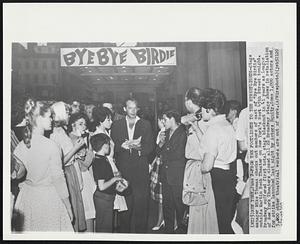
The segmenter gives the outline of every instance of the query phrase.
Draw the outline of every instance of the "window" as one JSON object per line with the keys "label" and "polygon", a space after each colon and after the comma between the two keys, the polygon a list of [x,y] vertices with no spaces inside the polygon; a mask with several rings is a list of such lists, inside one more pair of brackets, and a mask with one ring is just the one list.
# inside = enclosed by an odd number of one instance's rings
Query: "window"
{"label": "window", "polygon": [[26,82],[29,82],[30,80],[30,75],[28,74],[26,74],[25,77]]}
{"label": "window", "polygon": [[43,62],[43,68],[46,69],[47,67],[47,61],[45,59]]}
{"label": "window", "polygon": [[38,61],[36,59],[34,62],[34,68],[38,68]]}
{"label": "window", "polygon": [[55,69],[55,61],[52,61],[51,65],[52,63],[52,69]]}
{"label": "window", "polygon": [[35,74],[34,77],[34,82],[37,83],[38,83],[38,74]]}
{"label": "window", "polygon": [[30,64],[29,61],[26,61],[25,63],[26,67],[25,65],[26,69],[28,69],[30,68]]}

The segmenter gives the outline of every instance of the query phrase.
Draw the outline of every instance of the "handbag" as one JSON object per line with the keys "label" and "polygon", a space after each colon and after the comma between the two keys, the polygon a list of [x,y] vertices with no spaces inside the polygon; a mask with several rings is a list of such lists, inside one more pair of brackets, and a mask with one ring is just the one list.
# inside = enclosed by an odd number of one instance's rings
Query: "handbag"
{"label": "handbag", "polygon": [[[116,191],[118,192],[116,195],[114,202],[114,209],[117,209],[120,213],[120,211],[124,211],[128,210],[125,198],[123,194],[125,193],[129,185],[128,181],[123,178],[123,179],[116,184]],[[119,174],[119,172],[116,166],[113,158],[108,158],[108,160],[111,166],[114,175]]]}
{"label": "handbag", "polygon": [[206,183],[201,171],[201,161],[197,160],[189,160],[186,164],[184,175],[183,187],[182,198],[183,203],[189,206],[199,206],[204,205],[208,203],[206,195]]}
{"label": "handbag", "polygon": [[156,157],[153,161],[151,165],[150,180],[150,189],[154,191],[157,186],[159,182],[159,171],[160,157]]}

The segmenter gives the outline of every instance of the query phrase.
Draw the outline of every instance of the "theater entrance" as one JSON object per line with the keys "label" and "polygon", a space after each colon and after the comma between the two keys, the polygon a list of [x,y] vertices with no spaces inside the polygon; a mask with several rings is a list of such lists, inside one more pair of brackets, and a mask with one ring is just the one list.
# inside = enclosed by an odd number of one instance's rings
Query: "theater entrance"
{"label": "theater entrance", "polygon": [[[79,97],[86,104],[100,104],[106,102],[114,104],[115,108],[118,113],[122,113],[122,109],[125,98],[134,97],[139,102],[139,115],[148,119],[154,124],[158,114],[163,107],[167,108],[166,104],[165,106],[160,105],[167,103],[174,104],[174,102],[169,101],[168,96],[171,87],[172,79],[176,66],[176,59],[170,61],[170,56],[167,60],[167,55],[171,55],[170,50],[175,52],[176,48],[138,48],[134,50],[140,53],[138,57],[128,55],[126,62],[119,63],[115,60],[110,61],[115,65],[99,65],[99,57],[97,63],[90,64],[88,55],[80,61],[80,56],[82,53],[102,51],[119,53],[127,51],[133,53],[132,48],[128,48],[109,50],[113,48],[103,49],[91,48],[86,51],[82,48],[72,49],[74,53],[79,53],[77,61],[74,57],[72,65],[69,56],[73,53],[67,48],[68,53],[62,49],[61,55],[62,65],[62,73],[65,85],[68,86],[68,82],[73,85],[69,87],[75,87],[74,91],[69,90],[70,95]],[[158,56],[157,60],[153,63],[151,53],[154,49]],[[144,63],[142,59],[142,50],[145,50]],[[161,61],[164,59],[169,62],[160,62],[160,65],[156,65],[157,61]],[[150,54],[146,54],[149,50]],[[163,51],[166,53],[164,57]]]}

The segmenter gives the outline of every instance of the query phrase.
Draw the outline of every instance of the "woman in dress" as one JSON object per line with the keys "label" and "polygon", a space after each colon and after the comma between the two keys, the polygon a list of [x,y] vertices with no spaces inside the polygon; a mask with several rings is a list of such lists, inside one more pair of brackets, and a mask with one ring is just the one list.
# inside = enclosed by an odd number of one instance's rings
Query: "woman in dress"
{"label": "woman in dress", "polygon": [[58,146],[55,143],[44,136],[44,132],[51,129],[51,114],[50,109],[40,102],[29,99],[25,105],[26,124],[23,141],[19,143],[14,151],[15,157],[22,162],[27,171],[26,180],[20,184],[20,191],[16,200],[15,207],[23,216],[24,220],[22,227],[22,231],[73,231],[71,222],[73,218],[66,182],[62,168],[61,153]]}
{"label": "woman in dress", "polygon": [[82,176],[83,184],[83,188],[81,192],[83,201],[86,221],[87,227],[87,232],[94,232],[95,207],[93,200],[93,195],[96,189],[96,186],[92,174],[92,167],[90,167],[93,160],[94,155],[91,147],[89,135],[86,131],[86,124],[87,120],[86,116],[82,113],[75,113],[70,116],[69,125],[69,136],[74,144],[75,146],[76,141],[80,138],[84,138],[85,142],[85,146],[80,149],[75,155],[75,160],[79,164]]}
{"label": "woman in dress", "polygon": [[71,201],[72,208],[74,215],[74,219],[73,226],[75,231],[77,232],[86,230],[86,223],[85,218],[84,207],[81,192],[83,185],[81,172],[77,161],[73,160],[76,158],[74,156],[79,149],[84,146],[84,141],[81,137],[73,144],[71,139],[66,132],[66,127],[69,120],[69,116],[65,102],[55,102],[51,107],[53,115],[53,119],[54,125],[53,132],[50,136],[50,139],[57,143],[62,150],[64,167],[65,174]]}
{"label": "woman in dress", "polygon": [[[156,225],[151,229],[154,231],[158,231],[162,227],[165,225],[163,216],[162,197],[162,185],[160,177],[160,172],[161,162],[160,155],[157,155],[153,161],[150,168],[150,193],[151,197],[154,201],[158,202],[158,219]],[[165,130],[164,122],[163,118],[163,114],[162,114],[158,116],[158,126],[160,130],[158,133],[156,143],[158,145],[161,136],[164,134]]]}
{"label": "woman in dress", "polygon": [[183,192],[183,199],[189,206],[189,213],[188,234],[218,234],[218,225],[215,204],[215,200],[212,187],[211,177],[210,173],[202,174],[201,168],[203,157],[203,151],[201,147],[201,142],[207,125],[201,119],[201,108],[204,101],[201,95],[201,90],[197,88],[190,88],[185,95],[185,105],[189,113],[187,116],[182,117],[181,122],[190,126],[185,151],[185,155],[188,160],[185,169]]}

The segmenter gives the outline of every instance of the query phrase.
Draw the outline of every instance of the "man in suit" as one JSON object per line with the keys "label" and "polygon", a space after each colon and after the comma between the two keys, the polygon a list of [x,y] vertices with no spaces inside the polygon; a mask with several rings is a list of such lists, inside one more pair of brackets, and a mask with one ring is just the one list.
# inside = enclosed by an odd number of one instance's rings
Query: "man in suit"
{"label": "man in suit", "polygon": [[163,115],[166,130],[165,134],[161,134],[161,136],[157,151],[161,156],[162,162],[161,173],[160,171],[162,185],[163,205],[163,212],[165,223],[165,233],[174,233],[175,212],[178,227],[175,233],[186,233],[186,229],[182,223],[183,218],[186,207],[182,202],[183,180],[186,161],[185,154],[185,149],[187,138],[187,134],[184,126],[180,124],[180,116],[178,112],[174,111],[170,111]]}
{"label": "man in suit", "polygon": [[[122,177],[129,181],[130,187],[129,193],[125,195],[128,211],[120,212],[120,232],[125,233],[131,232],[134,233],[147,233],[148,204],[149,200],[149,169],[147,157],[152,151],[154,148],[154,142],[150,123],[144,119],[140,119],[137,115],[137,101],[132,98],[126,100],[124,110],[126,113],[126,117],[116,121],[112,124],[111,133],[111,137],[115,144],[115,156],[118,168],[121,171]],[[138,142],[134,145],[130,144],[131,141],[140,138],[140,142]]]}

